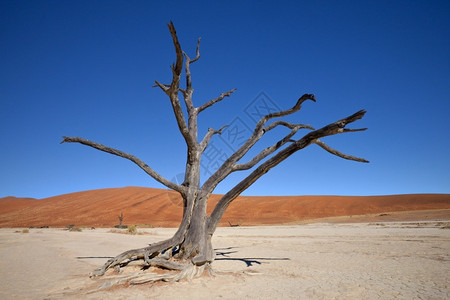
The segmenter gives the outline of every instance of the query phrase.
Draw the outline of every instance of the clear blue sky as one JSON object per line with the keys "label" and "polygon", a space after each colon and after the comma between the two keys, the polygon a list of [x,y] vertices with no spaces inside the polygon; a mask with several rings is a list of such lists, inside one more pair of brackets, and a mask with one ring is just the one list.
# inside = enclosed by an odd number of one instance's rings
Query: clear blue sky
{"label": "clear blue sky", "polygon": [[[251,128],[252,122],[245,110],[261,100],[261,92],[268,96],[272,105],[284,109],[291,107],[302,93],[315,93],[318,103],[309,102],[289,120],[320,127],[363,109],[368,111],[367,116],[352,127],[369,127],[368,131],[330,137],[323,140],[338,150],[370,160],[369,164],[347,161],[331,155],[316,146],[300,151],[272,170],[246,191],[246,195],[370,195],[416,193],[450,193],[450,1],[7,1],[1,0],[0,9],[0,197],[13,196],[42,198],[76,191],[112,187],[135,186],[162,187],[131,162],[78,144],[59,144],[63,135],[84,137],[138,156],[163,175],[171,179],[184,171],[185,146],[176,126],[168,99],[158,88],[151,88],[155,79],[168,84],[171,77],[170,65],[174,60],[174,51],[166,24],[173,20],[183,48],[194,57],[197,37],[202,37],[200,60],[192,65],[195,104],[199,105],[227,90],[238,88],[234,95],[200,116],[201,134],[209,127],[218,128],[225,124],[240,122]],[[216,192],[225,192],[246,173],[232,177],[219,186]],[[261,148],[282,135],[280,130],[261,142]],[[214,145],[225,153],[231,153],[222,140],[216,139]]]}

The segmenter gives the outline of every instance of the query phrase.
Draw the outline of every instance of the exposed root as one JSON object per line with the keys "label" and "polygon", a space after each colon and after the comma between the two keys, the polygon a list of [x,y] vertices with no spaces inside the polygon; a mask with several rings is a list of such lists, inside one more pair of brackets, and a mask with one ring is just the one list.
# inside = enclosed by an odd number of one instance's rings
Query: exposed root
{"label": "exposed root", "polygon": [[209,276],[215,277],[220,274],[217,272],[219,271],[214,270],[211,266],[212,265],[208,264],[206,265],[205,266],[205,270]]}
{"label": "exposed root", "polygon": [[161,258],[157,257],[157,258],[152,259],[147,262],[148,266],[160,267],[165,269],[172,270],[183,270],[185,267],[185,265],[181,264],[171,261]]}
{"label": "exposed root", "polygon": [[145,247],[141,249],[136,249],[127,251],[113,258],[108,260],[102,267],[102,268],[94,270],[90,275],[90,277],[100,276],[104,275],[106,271],[110,268],[112,268],[121,264],[125,261],[128,260],[128,262],[132,260],[134,260],[145,257],[144,256]]}
{"label": "exposed root", "polygon": [[[176,282],[184,280],[191,280],[203,276],[214,276],[231,275],[235,276],[244,275],[255,275],[260,273],[254,272],[247,272],[217,271],[213,269],[209,263],[201,266],[197,266],[190,262],[186,264],[180,264],[174,262],[178,267],[183,266],[182,270],[166,270],[164,271],[160,270],[161,266],[156,266],[156,265],[144,270],[138,265],[130,265],[120,274],[118,274],[112,270],[105,275],[97,278],[87,285],[83,285],[83,287],[73,287],[72,289],[66,288],[53,294],[57,298],[63,298],[67,296],[76,296],[80,298],[84,295],[89,295],[108,290],[117,287],[122,287],[130,285],[151,284],[158,282]],[[159,260],[153,260],[153,262],[157,262]]]}
{"label": "exposed root", "polygon": [[[163,262],[159,260],[152,260],[153,263],[164,264],[164,267],[168,266],[167,263],[172,263],[176,265],[168,264],[177,268],[179,272],[174,272],[173,269],[162,274],[143,271],[125,274],[105,276],[98,279],[101,283],[101,284],[90,290],[86,293],[93,293],[113,287],[113,286],[130,284],[135,285],[149,283],[154,283],[159,281],[170,282],[177,282],[183,280],[188,280],[188,281],[201,276],[205,273],[205,270],[210,270],[210,265],[206,264],[202,266],[197,266],[189,262],[187,265],[183,265],[168,261]],[[183,266],[181,270],[178,269]]]}
{"label": "exposed root", "polygon": [[[156,243],[144,248],[131,250],[124,252],[113,258],[108,260],[101,268],[94,271],[89,275],[92,277],[105,275],[106,271],[113,268],[115,269],[114,275],[105,276],[97,280],[102,283],[88,293],[90,293],[109,288],[113,286],[120,285],[130,284],[134,285],[160,281],[171,282],[175,282],[186,279],[187,280],[202,276],[207,269],[208,274],[213,274],[212,270],[209,263],[205,263],[201,265],[190,260],[186,260],[178,261],[174,258],[179,250],[179,246],[174,246],[172,242],[169,240],[164,242]],[[141,271],[130,273],[122,273],[121,267],[128,265],[129,263],[138,260],[143,260],[139,267]],[[156,268],[165,269],[164,273],[156,273],[150,272]]]}
{"label": "exposed root", "polygon": [[[90,277],[103,276],[108,269],[115,267],[119,265],[125,265],[134,260],[143,259],[148,266],[152,265],[152,263],[156,265],[157,262],[151,262],[154,258],[162,253],[166,252],[168,249],[172,249],[173,245],[173,241],[169,240],[157,243],[156,243],[144,248],[129,250],[124,252],[109,260],[99,269],[94,270],[90,275]],[[166,267],[162,265],[161,266],[171,270],[170,264],[166,264]],[[162,256],[160,257],[164,258],[167,256]]]}
{"label": "exposed root", "polygon": [[144,274],[138,277],[135,277],[129,281],[130,284],[141,284],[149,282],[163,281],[170,282],[176,282],[180,281],[184,279],[188,280],[188,281],[203,275],[205,269],[205,265],[199,267],[194,265],[190,263],[190,264],[185,265],[183,269],[179,273],[157,274]]}
{"label": "exposed root", "polygon": [[[193,257],[185,257],[181,244],[184,238],[176,235],[171,239],[153,244],[143,248],[126,251],[113,258],[109,259],[101,268],[94,271],[90,274],[90,277],[103,276],[102,278],[97,279],[96,287],[87,292],[92,293],[118,285],[134,285],[160,281],[171,282],[177,282],[183,280],[189,280],[201,276],[205,273],[214,276],[215,274],[209,265],[214,259],[215,252],[212,249],[204,255],[197,255]],[[116,269],[109,274],[111,275],[104,276],[109,269]],[[141,262],[137,264],[129,264],[140,260]],[[120,269],[125,266],[129,266],[125,269]]]}

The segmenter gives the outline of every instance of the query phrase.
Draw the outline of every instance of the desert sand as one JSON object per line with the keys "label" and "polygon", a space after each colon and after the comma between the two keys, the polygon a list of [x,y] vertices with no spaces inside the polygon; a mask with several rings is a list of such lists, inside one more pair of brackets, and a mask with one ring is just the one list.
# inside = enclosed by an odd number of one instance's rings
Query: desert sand
{"label": "desert sand", "polygon": [[[108,277],[89,278],[89,273],[104,264],[107,259],[129,249],[140,248],[172,236],[181,218],[180,199],[171,191],[145,188],[130,187],[73,193],[39,200],[10,197],[0,199],[0,299],[288,299],[450,299],[450,194],[401,195],[364,197],[321,196],[263,197],[240,197],[230,206],[213,238],[213,245],[218,253],[212,267],[223,274],[215,277],[203,277],[175,283],[159,283],[98,289]],[[118,216],[123,211],[125,224],[140,224],[138,236],[111,232],[111,227],[118,223]],[[73,232],[65,229],[70,223],[83,228],[81,232]],[[209,204],[213,204],[220,197],[215,195]],[[228,222],[242,225],[238,227],[230,227]]]}
{"label": "desert sand", "polygon": [[175,228],[155,228],[139,229],[144,235],[130,235],[109,232],[110,229],[86,229],[81,232],[71,232],[61,229],[30,229],[29,234],[17,229],[6,228],[0,229],[0,299],[234,299],[450,299],[450,221],[428,221],[421,222],[345,223],[318,223],[288,226],[224,227],[217,230],[213,243],[218,255],[213,265],[215,270],[228,272],[214,277],[203,277],[176,283],[161,283],[116,287],[88,293],[100,285],[100,280],[88,278],[89,272],[103,264],[108,258],[128,249],[142,247],[149,243],[170,237],[175,232]]}

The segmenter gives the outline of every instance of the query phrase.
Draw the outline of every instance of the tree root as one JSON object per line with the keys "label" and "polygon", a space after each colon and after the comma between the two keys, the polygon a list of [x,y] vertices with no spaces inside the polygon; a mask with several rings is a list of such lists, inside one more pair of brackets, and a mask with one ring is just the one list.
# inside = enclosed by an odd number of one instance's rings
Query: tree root
{"label": "tree root", "polygon": [[171,264],[167,264],[166,262],[176,264],[177,269],[183,266],[182,270],[177,270],[177,272],[171,271],[162,274],[149,272],[145,270],[126,274],[112,275],[104,276],[96,280],[102,282],[85,292],[87,294],[91,294],[120,285],[136,285],[148,283],[153,283],[161,281],[166,282],[177,282],[183,280],[191,280],[199,277],[204,274],[213,275],[212,269],[209,264],[206,264],[201,266],[197,266],[190,262],[184,265],[168,261],[164,262],[157,260],[153,260],[152,265],[154,264],[164,268],[168,266],[175,266]]}
{"label": "tree root", "polygon": [[[244,271],[245,272],[220,271],[214,270],[209,263],[202,266],[197,266],[190,262],[186,264],[176,264],[179,266],[183,266],[183,270],[169,270],[165,273],[152,273],[152,269],[148,270],[133,271],[133,268],[137,268],[139,266],[128,266],[131,270],[129,273],[117,274],[113,271],[109,276],[108,274],[97,278],[89,284],[82,287],[65,288],[52,294],[55,298],[59,299],[68,296],[76,296],[81,299],[83,295],[94,294],[98,292],[106,291],[117,286],[122,286],[146,284],[146,283],[151,284],[158,282],[178,282],[184,280],[190,281],[191,280],[203,276],[212,276],[212,277],[225,275],[255,275],[259,274],[258,272]],[[155,268],[163,268],[160,266],[155,266]],[[157,260],[154,261],[156,265]]]}
{"label": "tree root", "polygon": [[177,282],[184,279],[191,280],[200,276],[203,275],[205,269],[205,265],[199,267],[194,265],[190,263],[190,264],[185,265],[183,269],[179,273],[157,274],[147,273],[142,275],[131,278],[130,279],[129,283],[134,285],[139,284],[144,284],[144,283],[161,281],[170,282]]}
{"label": "tree root", "polygon": [[[184,279],[190,280],[194,278],[202,276],[206,270],[209,275],[214,275],[209,263],[200,265],[196,264],[191,260],[178,261],[174,259],[173,254],[177,252],[179,248],[169,240],[158,243],[156,243],[144,248],[129,250],[124,252],[109,260],[99,269],[97,269],[90,274],[90,277],[104,276],[98,281],[102,282],[98,287],[88,293],[90,293],[109,288],[116,285],[120,285],[129,284],[134,285],[160,281],[171,282],[177,282]],[[140,266],[142,270],[133,273],[121,274],[121,267],[127,266],[129,263],[138,260],[144,261]],[[166,273],[154,273],[147,271],[150,268],[157,268],[166,270]],[[117,274],[105,276],[106,271],[115,268]]]}
{"label": "tree root", "polygon": [[[97,269],[90,273],[90,277],[103,276],[108,269],[118,266],[125,265],[134,260],[143,259],[145,263],[149,266],[153,264],[157,264],[158,260],[152,262],[152,258],[153,259],[162,253],[165,253],[168,249],[172,249],[175,243],[171,239],[153,244],[147,247],[138,249],[129,250],[122,253],[113,258],[108,260],[101,268]],[[169,269],[173,269],[170,264],[167,263],[165,268]],[[161,258],[166,259],[170,258],[170,256],[162,255]],[[178,271],[180,269],[174,268]],[[164,267],[163,265],[160,266]]]}
{"label": "tree root", "polygon": [[[184,239],[184,236],[176,234],[173,238],[153,244],[143,248],[130,250],[124,252],[109,260],[100,268],[93,271],[90,275],[90,277],[104,276],[96,280],[95,288],[88,291],[90,293],[110,288],[117,285],[135,285],[147,283],[152,283],[160,281],[169,282],[177,282],[183,280],[189,280],[205,275],[216,276],[210,265],[214,258],[214,254],[213,250],[207,255],[197,255],[193,257],[185,257],[181,245]],[[130,265],[125,273],[121,268],[140,260],[142,263]],[[116,269],[112,272],[105,274],[109,269]],[[164,271],[153,272],[156,268]]]}

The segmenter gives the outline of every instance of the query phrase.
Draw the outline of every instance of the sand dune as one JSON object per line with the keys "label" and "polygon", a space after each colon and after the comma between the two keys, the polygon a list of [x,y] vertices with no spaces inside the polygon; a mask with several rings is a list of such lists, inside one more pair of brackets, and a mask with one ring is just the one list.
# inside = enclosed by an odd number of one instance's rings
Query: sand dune
{"label": "sand dune", "polygon": [[[37,200],[38,199],[8,197],[0,199],[0,227],[39,227],[43,226],[62,227],[72,224],[79,226],[100,227],[111,227],[118,224],[118,216],[122,211],[124,215],[124,224],[145,224],[164,227],[178,227],[182,212],[181,201],[177,193],[168,190],[142,187],[125,187],[94,190],[73,193]],[[409,217],[413,220],[418,213],[421,219],[439,218],[450,219],[450,194],[409,194],[407,195],[372,196],[276,196],[267,197],[255,196],[241,196],[232,203],[223,217],[221,225],[229,227],[229,222],[233,224],[248,225],[290,224],[326,218],[327,222],[336,221],[355,222],[367,220],[400,220]],[[214,195],[210,201],[208,209],[212,210],[213,206],[219,199],[220,195]]]}

